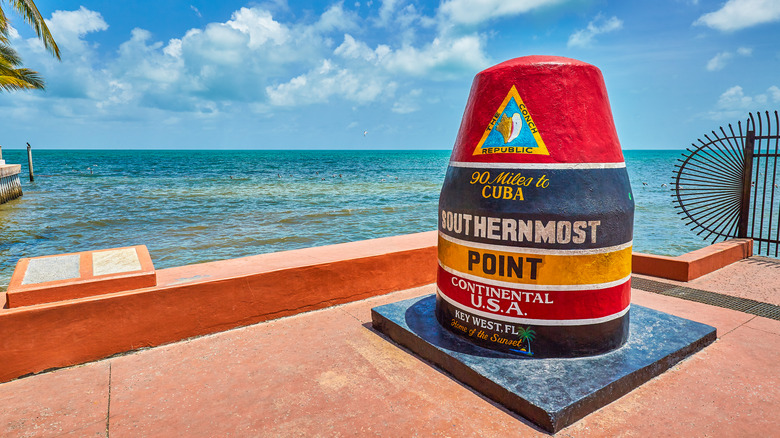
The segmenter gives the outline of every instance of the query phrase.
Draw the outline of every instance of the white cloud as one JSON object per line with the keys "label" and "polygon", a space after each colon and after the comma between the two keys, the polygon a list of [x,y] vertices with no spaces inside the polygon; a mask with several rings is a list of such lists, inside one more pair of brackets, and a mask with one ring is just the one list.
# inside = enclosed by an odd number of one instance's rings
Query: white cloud
{"label": "white cloud", "polygon": [[413,112],[420,110],[419,98],[422,94],[423,90],[421,89],[414,89],[407,94],[403,96],[394,103],[391,109],[394,113],[405,114]]}
{"label": "white cloud", "polygon": [[[403,114],[419,110],[425,82],[467,78],[488,65],[485,36],[475,33],[464,35],[437,32],[433,18],[422,16],[412,5],[386,2],[389,20],[394,30],[390,40],[368,43],[352,35],[367,35],[377,24],[375,20],[360,20],[340,3],[326,9],[318,16],[307,15],[299,20],[282,20],[260,6],[239,8],[225,22],[211,22],[162,42],[147,30],[136,27],[118,48],[100,48],[89,42],[89,34],[109,28],[100,13],[82,7],[74,11],[56,11],[48,21],[59,44],[71,53],[60,63],[43,51],[37,39],[29,39],[22,56],[48,80],[46,106],[35,93],[29,100],[17,100],[17,104],[62,117],[123,120],[154,117],[158,120],[182,120],[181,111],[202,117],[255,112],[271,116],[276,108],[342,101],[358,106],[376,102],[387,110]],[[424,24],[429,27],[425,36],[418,36],[418,29]]]}
{"label": "white cloud", "polygon": [[194,62],[208,66],[217,67],[223,66],[238,67],[242,65],[246,59],[246,55],[250,47],[257,44],[257,39],[253,41],[250,33],[222,23],[210,23],[204,31],[198,29],[189,31],[182,39],[182,53]]}
{"label": "white cloud", "polygon": [[726,65],[728,60],[730,60],[733,56],[733,54],[729,52],[723,52],[716,54],[713,58],[708,61],[706,68],[709,71],[713,71],[722,70]]}
{"label": "white cloud", "polygon": [[107,95],[102,101],[98,102],[96,106],[101,109],[114,105],[121,104],[128,102],[133,98],[133,94],[132,85],[115,80],[109,80],[108,85]]}
{"label": "white cloud", "polygon": [[718,101],[714,110],[708,113],[708,117],[716,120],[729,119],[744,117],[748,112],[766,110],[766,106],[771,103],[775,104],[780,103],[780,88],[774,85],[768,88],[766,93],[761,93],[751,96],[746,94],[741,86],[737,85],[730,88],[720,95]]}
{"label": "white cloud", "polygon": [[63,49],[79,52],[86,50],[86,44],[83,38],[87,33],[107,30],[108,26],[100,13],[86,9],[83,5],[77,11],[66,11],[58,10],[53,13],[50,19],[45,20],[48,27],[57,42],[58,46]]}
{"label": "white cloud", "polygon": [[612,32],[621,29],[624,23],[621,20],[614,16],[607,19],[602,14],[598,14],[588,25],[585,29],[578,30],[570,35],[567,45],[569,47],[587,47],[591,45],[597,35]]}
{"label": "white cloud", "polygon": [[[290,31],[278,22],[274,20],[270,12],[254,8],[250,9],[243,6],[240,10],[233,13],[231,19],[224,24],[249,36],[249,41],[248,48],[255,49],[270,41],[276,45],[283,45],[289,38]],[[211,26],[212,28],[220,26]]]}
{"label": "white cloud", "polygon": [[[26,66],[40,72],[45,79],[48,97],[74,99],[99,99],[103,89],[109,87],[106,73],[100,68],[95,67],[96,63],[95,46],[84,40],[88,34],[108,29],[108,25],[99,13],[82,7],[74,11],[56,10],[46,22],[62,53],[62,62],[58,61],[47,53],[39,39],[35,38],[27,39],[24,45],[18,46]],[[66,111],[58,111],[62,114],[82,114],[86,106]]]}
{"label": "white cloud", "polygon": [[728,0],[719,10],[705,14],[695,21],[693,25],[705,25],[711,28],[725,32],[729,32],[771,22],[780,21],[780,1],[776,0]]}
{"label": "white cloud", "polygon": [[12,25],[8,24],[7,23],[8,34],[8,38],[9,36],[10,40],[15,40],[20,38],[20,36],[18,32]]}
{"label": "white cloud", "polygon": [[391,42],[402,45],[412,45],[419,44],[419,34],[425,34],[442,22],[441,17],[427,16],[420,12],[416,6],[412,3],[404,4],[404,0],[383,0],[376,16],[369,18],[365,23],[370,23],[373,27],[381,29],[384,32],[389,32],[388,37],[388,43]]}
{"label": "white cloud", "polygon": [[396,11],[399,4],[399,0],[383,0],[379,10],[377,23],[381,26],[387,26],[391,21],[393,15]]}
{"label": "white cloud", "polygon": [[[382,44],[373,49],[364,42],[356,40],[353,36],[345,33],[343,42],[332,53],[339,57],[344,65],[340,66],[328,59],[306,73],[295,77],[286,82],[266,87],[266,92],[272,105],[287,106],[324,102],[335,96],[360,104],[371,102],[382,96],[391,97],[398,85],[395,80],[399,75],[423,78],[438,81],[471,74],[488,65],[480,37],[473,35],[450,39],[437,37],[429,44],[422,47],[404,46],[396,50]],[[394,104],[391,110],[400,113],[408,113],[418,110],[416,99],[423,91],[414,89]]]}
{"label": "white cloud", "polygon": [[279,106],[296,106],[308,104],[327,102],[332,96],[339,96],[349,101],[363,104],[374,101],[381,95],[389,96],[394,93],[396,86],[394,82],[387,83],[378,77],[367,77],[337,66],[328,60],[324,60],[319,67],[303,75],[298,76],[285,83],[265,88],[271,104]]}
{"label": "white cloud", "polygon": [[372,50],[366,43],[355,40],[351,35],[345,34],[343,43],[335,49],[334,54],[345,58],[360,59],[370,62],[374,62],[379,61],[389,54],[391,50],[388,45],[378,45],[377,48]]}
{"label": "white cloud", "polygon": [[449,0],[445,0],[441,5],[439,9],[439,14],[447,19],[447,21],[457,24],[474,25],[496,18],[506,18],[563,2],[567,0]]}
{"label": "white cloud", "polygon": [[772,85],[774,86],[769,87],[768,92],[769,92],[773,102],[778,103],[776,102],[780,102],[780,88],[777,88],[779,87]]}
{"label": "white cloud", "polygon": [[[709,71],[718,71],[723,69],[734,56],[734,53],[728,52],[720,52],[707,62],[706,69]],[[736,54],[740,56],[746,57],[752,55],[752,48],[741,47],[737,49]]]}
{"label": "white cloud", "polygon": [[[732,109],[736,108],[741,109],[749,108],[754,103],[755,99],[752,97],[745,95],[742,86],[734,86],[723,93],[719,98],[717,106],[722,109]],[[758,100],[765,101],[765,96],[761,94]]]}
{"label": "white cloud", "polygon": [[168,44],[163,50],[163,53],[174,58],[180,58],[182,53],[182,39],[171,39]]}
{"label": "white cloud", "polygon": [[354,13],[345,11],[342,6],[342,4],[336,4],[327,9],[313,27],[319,32],[342,31],[354,29],[358,28],[357,21],[358,19]]}
{"label": "white cloud", "polygon": [[403,73],[415,76],[427,75],[432,80],[445,80],[487,67],[489,63],[484,52],[484,44],[481,37],[477,35],[467,35],[451,39],[447,38],[436,38],[429,44],[421,48],[410,46],[405,46],[387,55],[384,64],[388,70],[398,73]]}
{"label": "white cloud", "polygon": [[[377,27],[384,28],[391,28],[396,36],[400,36],[404,40],[409,41],[422,29],[434,27],[437,23],[437,17],[430,17],[424,15],[412,4],[402,5],[402,0],[384,0],[381,5],[377,17],[372,21]],[[440,21],[443,17],[438,17]]]}

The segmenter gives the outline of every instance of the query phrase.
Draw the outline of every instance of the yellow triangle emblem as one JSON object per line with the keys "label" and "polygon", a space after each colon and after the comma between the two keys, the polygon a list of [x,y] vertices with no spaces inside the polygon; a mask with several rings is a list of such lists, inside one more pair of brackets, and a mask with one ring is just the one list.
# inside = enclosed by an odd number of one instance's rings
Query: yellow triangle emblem
{"label": "yellow triangle emblem", "polygon": [[548,150],[528,109],[513,84],[507,95],[489,123],[473,154],[478,155],[502,153],[548,155]]}

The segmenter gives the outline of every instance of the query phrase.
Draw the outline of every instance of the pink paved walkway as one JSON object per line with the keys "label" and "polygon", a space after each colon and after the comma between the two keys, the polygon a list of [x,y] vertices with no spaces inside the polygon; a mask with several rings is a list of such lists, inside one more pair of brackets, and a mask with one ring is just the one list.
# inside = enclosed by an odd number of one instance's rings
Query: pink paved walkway
{"label": "pink paved walkway", "polygon": [[[434,292],[431,285],[116,357],[21,379],[0,385],[0,437],[110,436],[114,437],[167,436],[469,436],[543,436],[548,435],[382,337],[370,328],[370,307]],[[715,326],[720,337],[714,344],[625,396],[555,435],[563,437],[596,436],[665,436],[764,437],[780,435],[780,321],[641,291],[634,289],[632,302]],[[762,301],[777,302],[780,270],[769,266],[746,274],[736,265],[726,268],[743,280],[742,289],[749,289],[752,282],[757,294],[769,293]],[[687,286],[725,292],[717,287],[722,273],[713,273]]]}
{"label": "pink paved walkway", "polygon": [[[688,282],[683,282],[668,280],[662,280],[665,282],[742,298],[750,299],[780,306],[780,260],[761,256],[754,256],[736,262],[711,273]],[[653,279],[654,277],[638,275],[643,278]]]}

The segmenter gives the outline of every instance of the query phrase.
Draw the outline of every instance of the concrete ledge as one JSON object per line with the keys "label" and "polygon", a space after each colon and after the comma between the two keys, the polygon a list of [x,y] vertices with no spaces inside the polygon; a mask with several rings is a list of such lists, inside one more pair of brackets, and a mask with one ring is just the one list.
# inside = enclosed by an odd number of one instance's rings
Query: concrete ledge
{"label": "concrete ledge", "polygon": [[0,204],[19,198],[23,195],[21,185],[18,174],[20,173],[21,165],[7,165],[0,163]]}
{"label": "concrete ledge", "polygon": [[753,239],[733,239],[717,243],[677,257],[662,256],[633,252],[632,263],[632,272],[634,273],[687,282],[722,268],[742,259],[750,257],[753,251]]}
{"label": "concrete ledge", "polygon": [[21,164],[2,164],[0,167],[0,177],[10,176],[19,174],[21,171]]}
{"label": "concrete ledge", "polygon": [[157,270],[157,286],[141,289],[0,310],[0,382],[49,369],[74,365],[141,348],[154,346],[371,297],[435,282],[437,232],[422,233],[282,252],[174,268]]}
{"label": "concrete ledge", "polygon": [[[156,286],[156,274],[146,246],[140,245],[134,247],[118,248],[61,255],[19,259],[7,291],[7,303],[9,308],[13,308],[66,300]],[[59,260],[73,260],[73,272],[66,272]]]}

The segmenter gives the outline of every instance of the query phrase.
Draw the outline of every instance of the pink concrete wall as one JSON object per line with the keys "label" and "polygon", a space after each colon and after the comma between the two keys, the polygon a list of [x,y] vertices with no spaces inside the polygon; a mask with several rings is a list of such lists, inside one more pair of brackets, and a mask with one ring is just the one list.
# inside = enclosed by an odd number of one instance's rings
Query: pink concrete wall
{"label": "pink concrete wall", "polygon": [[87,362],[130,350],[162,344],[353,301],[377,295],[433,283],[436,271],[436,232],[423,233],[269,254],[230,260],[158,270],[158,286],[102,295],[0,310],[0,383],[27,374]]}
{"label": "pink concrete wall", "polygon": [[676,257],[670,257],[639,253],[633,253],[632,262],[632,272],[636,273],[685,282],[695,279],[752,255],[753,243],[752,239],[733,239],[728,241],[717,243],[695,251]]}

